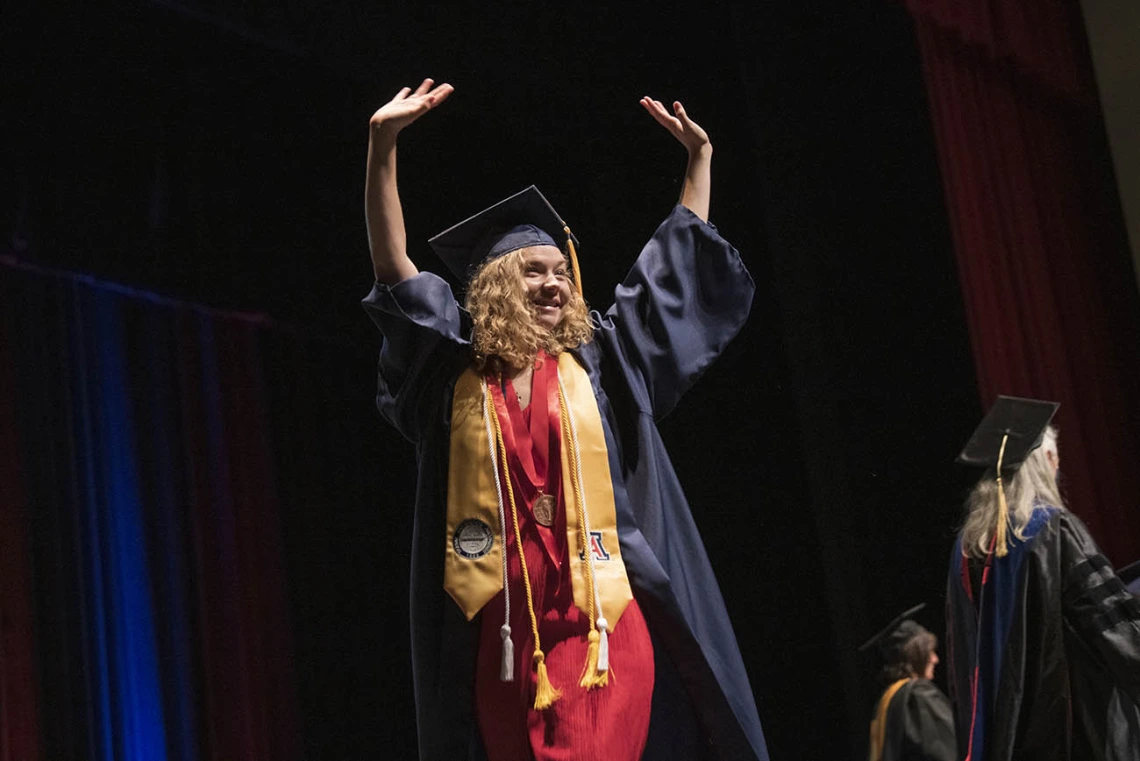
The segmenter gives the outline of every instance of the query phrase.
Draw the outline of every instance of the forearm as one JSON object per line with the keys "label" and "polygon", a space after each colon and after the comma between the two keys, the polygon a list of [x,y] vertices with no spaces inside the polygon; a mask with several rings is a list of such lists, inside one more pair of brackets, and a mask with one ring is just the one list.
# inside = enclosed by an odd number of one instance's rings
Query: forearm
{"label": "forearm", "polygon": [[709,213],[711,190],[711,170],[712,148],[711,143],[706,143],[690,151],[688,163],[681,190],[680,203],[689,209],[703,221],[707,222]]}
{"label": "forearm", "polygon": [[370,125],[370,133],[365,194],[365,211],[371,256],[376,282],[391,285],[415,275],[418,271],[407,255],[406,232],[397,186],[396,137],[384,131],[380,125]]}

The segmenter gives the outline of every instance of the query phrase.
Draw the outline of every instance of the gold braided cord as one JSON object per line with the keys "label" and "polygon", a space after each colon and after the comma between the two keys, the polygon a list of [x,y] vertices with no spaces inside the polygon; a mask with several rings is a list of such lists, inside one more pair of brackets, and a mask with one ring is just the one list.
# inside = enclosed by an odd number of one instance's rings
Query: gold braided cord
{"label": "gold braided cord", "polygon": [[503,479],[506,483],[514,535],[516,540],[516,548],[520,561],[529,617],[535,645],[533,658],[538,674],[538,683],[534,706],[537,711],[549,707],[562,693],[550,685],[546,674],[545,659],[541,646],[533,600],[533,595],[522,540],[518,517],[518,513],[512,486],[506,449],[496,409],[492,409],[491,418],[502,465]]}
{"label": "gold braided cord", "polygon": [[[595,618],[595,584],[592,565],[589,561],[589,555],[590,549],[586,529],[585,505],[582,493],[582,486],[578,479],[577,468],[570,468],[572,482],[575,498],[575,504],[578,527],[578,541],[581,555],[586,561],[584,565],[590,592],[588,596],[589,617],[591,630],[596,629]],[[569,447],[571,459],[575,456],[573,439],[570,435],[570,420],[567,406],[563,397],[561,384],[559,384],[559,395],[560,415],[564,444]]]}
{"label": "gold braided cord", "polygon": [[587,528],[588,526],[583,488],[580,478],[580,457],[561,383],[559,380],[559,401],[563,443],[574,466],[570,468],[575,501],[578,529],[579,547],[584,564],[588,586],[588,616],[589,624],[587,656],[578,685],[590,690],[608,685],[611,669],[599,670],[601,640],[602,636],[597,629],[597,589]]}

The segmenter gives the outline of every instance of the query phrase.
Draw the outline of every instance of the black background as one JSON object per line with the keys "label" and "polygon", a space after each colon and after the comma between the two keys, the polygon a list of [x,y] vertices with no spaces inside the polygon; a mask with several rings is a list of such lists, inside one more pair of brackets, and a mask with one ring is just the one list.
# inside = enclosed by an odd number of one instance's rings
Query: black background
{"label": "black background", "polygon": [[640,96],[681,100],[715,143],[712,219],[742,253],[759,287],[749,326],[661,428],[719,576],[751,678],[773,759],[856,758],[865,754],[866,725],[876,693],[872,668],[853,649],[899,610],[925,599],[922,623],[941,634],[944,571],[961,498],[973,475],[950,464],[980,414],[919,61],[906,11],[890,2],[755,3],[461,6],[295,0],[289,3],[125,3],[96,10],[5,10],[3,57],[3,229],[16,256],[207,304],[267,312],[289,333],[308,336],[310,377],[277,387],[278,440],[313,431],[312,457],[324,458],[337,478],[310,484],[283,468],[283,505],[299,694],[308,759],[414,758],[406,621],[412,451],[371,409],[377,338],[357,303],[371,285],[362,198],[368,115],[398,90],[428,75],[456,85],[451,99],[400,136],[400,180],[412,256],[423,269],[442,270],[423,242],[431,234],[531,182],[543,189],[580,238],[586,296],[598,308],[677,197],[684,151],[639,108]]}

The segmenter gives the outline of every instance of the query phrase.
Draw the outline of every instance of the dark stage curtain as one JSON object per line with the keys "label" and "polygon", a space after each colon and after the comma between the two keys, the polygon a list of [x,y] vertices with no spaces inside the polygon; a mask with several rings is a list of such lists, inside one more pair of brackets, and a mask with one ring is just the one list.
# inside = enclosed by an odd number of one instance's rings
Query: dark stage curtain
{"label": "dark stage curtain", "polygon": [[1140,555],[1140,435],[1140,399],[1134,387],[1140,376],[1140,310],[1078,6],[1073,0],[907,0],[918,36],[980,392],[986,406],[1000,393],[1058,400],[1065,495],[1113,560],[1122,564]]}
{"label": "dark stage curtain", "polygon": [[31,598],[30,549],[28,542],[28,507],[23,478],[22,453],[17,443],[16,406],[12,372],[13,366],[9,342],[0,332],[0,761],[39,760],[38,698]]}
{"label": "dark stage curtain", "polygon": [[78,277],[32,271],[7,262],[0,266],[0,639],[0,723],[3,759],[178,760],[287,760],[302,757],[273,440],[262,360],[266,326],[254,316],[213,312]]}

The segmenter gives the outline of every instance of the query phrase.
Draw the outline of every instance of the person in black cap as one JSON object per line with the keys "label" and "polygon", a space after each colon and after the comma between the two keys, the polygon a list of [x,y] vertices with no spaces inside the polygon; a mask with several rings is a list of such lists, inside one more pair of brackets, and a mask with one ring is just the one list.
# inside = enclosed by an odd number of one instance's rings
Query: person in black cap
{"label": "person in black cap", "polygon": [[959,758],[981,761],[1015,759],[1140,759],[1140,601],[1130,595],[1077,516],[1067,510],[1056,484],[1060,463],[1056,431],[1049,424],[1058,404],[1035,400],[1000,396],[958,457],[960,462],[987,468],[967,500],[965,522],[952,551],[948,584],[948,667],[951,696],[955,703]]}
{"label": "person in black cap", "polygon": [[859,648],[860,653],[875,649],[882,662],[880,678],[884,688],[871,723],[868,756],[869,761],[955,761],[957,756],[953,714],[949,701],[932,681],[939,660],[936,652],[937,637],[910,618],[924,608],[926,604],[919,604],[901,614]]}
{"label": "person in black cap", "polygon": [[376,284],[363,306],[382,333],[377,403],[382,414],[416,446],[419,471],[412,547],[411,644],[421,759],[702,759],[768,759],[751,689],[717,583],[654,421],[668,413],[745,323],[755,287],[736,250],[708,222],[712,144],[681,106],[643,98],[640,105],[688,150],[688,162],[679,203],[645,246],[605,313],[588,311],[582,293],[575,235],[537,189],[529,187],[431,238],[430,245],[468,289],[463,309],[445,280],[417,269],[409,257],[396,181],[396,138],[403,128],[444,101],[454,88],[426,80],[416,89],[405,88],[371,117],[365,209]]}

